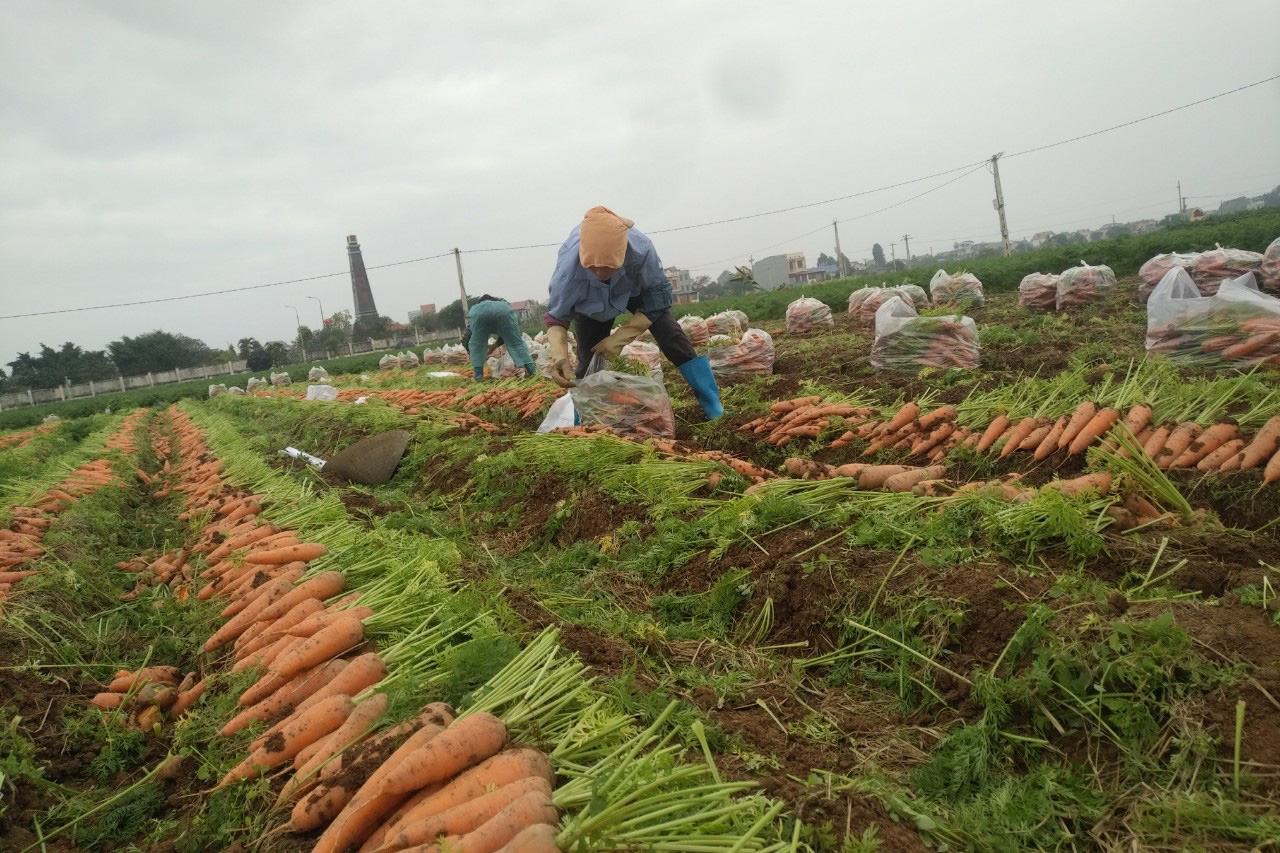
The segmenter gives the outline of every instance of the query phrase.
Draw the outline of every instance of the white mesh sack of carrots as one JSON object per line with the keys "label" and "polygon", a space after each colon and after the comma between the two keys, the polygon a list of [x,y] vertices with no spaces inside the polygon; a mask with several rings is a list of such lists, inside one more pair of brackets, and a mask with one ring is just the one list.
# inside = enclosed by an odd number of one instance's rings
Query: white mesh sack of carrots
{"label": "white mesh sack of carrots", "polygon": [[327,381],[330,377],[326,369],[322,366],[316,366],[312,367],[308,372],[308,381],[314,383]]}
{"label": "white mesh sack of carrots", "polygon": [[923,367],[976,368],[980,361],[980,350],[976,323],[970,317],[957,315],[937,316],[920,316],[913,306],[900,297],[895,296],[883,305],[876,313],[875,335],[870,358],[872,366],[878,369],[913,373]]}
{"label": "white mesh sack of carrots", "polygon": [[291,378],[287,372],[270,372],[270,382],[273,387],[282,387],[291,385]]}
{"label": "white mesh sack of carrots", "polygon": [[929,297],[924,288],[914,284],[906,283],[893,286],[895,290],[911,302],[917,310],[923,310],[930,307],[930,302]]}
{"label": "white mesh sack of carrots", "polygon": [[1137,293],[1138,302],[1145,305],[1154,289],[1172,268],[1190,269],[1200,254],[1199,253],[1166,253],[1156,255],[1143,264],[1138,273],[1141,280]]}
{"label": "white mesh sack of carrots", "polygon": [[401,368],[412,368],[420,366],[420,360],[414,351],[402,351],[398,356]]}
{"label": "white mesh sack of carrots", "polygon": [[467,348],[457,344],[449,344],[442,348],[442,363],[449,364],[463,365],[469,363],[469,354]]}
{"label": "white mesh sack of carrots", "polygon": [[1051,274],[1036,273],[1027,274],[1022,280],[1019,286],[1019,307],[1029,310],[1044,312],[1052,312],[1056,310],[1057,302],[1057,294],[1058,276]]}
{"label": "white mesh sack of carrots", "polygon": [[509,378],[517,376],[519,371],[512,358],[505,347],[498,347],[490,358],[486,360],[486,366],[491,377],[496,378]]}
{"label": "white mesh sack of carrots", "polygon": [[1280,299],[1258,292],[1253,272],[1222,283],[1214,296],[1202,296],[1185,270],[1174,268],[1169,271],[1148,300],[1147,352],[1162,354],[1179,363],[1215,367],[1244,367],[1262,364],[1280,365]]}
{"label": "white mesh sack of carrots", "polygon": [[896,296],[914,305],[914,300],[897,289],[898,288],[882,287],[864,288],[853,293],[861,295],[856,304],[853,301],[853,294],[851,294],[849,312],[856,322],[868,326],[874,326],[876,313],[883,304]]}
{"label": "white mesh sack of carrots", "polygon": [[1112,269],[1106,265],[1091,266],[1081,260],[1080,266],[1069,268],[1058,276],[1056,299],[1056,310],[1063,311],[1092,302],[1109,298],[1115,290],[1116,278]]}
{"label": "white mesh sack of carrots", "polygon": [[625,345],[621,352],[622,357],[632,362],[642,366],[654,377],[661,380],[663,376],[662,358],[660,350],[656,344],[637,340]]}
{"label": "white mesh sack of carrots", "polygon": [[726,335],[734,335],[741,334],[745,328],[736,316],[729,312],[720,312],[707,318],[705,322],[709,336],[721,334]]}
{"label": "white mesh sack of carrots", "polygon": [[1247,273],[1259,274],[1264,258],[1262,254],[1245,250],[1221,247],[1219,244],[1215,249],[1200,253],[1190,266],[1189,271],[1202,296],[1214,296],[1222,282],[1229,279],[1236,279]]}
{"label": "white mesh sack of carrots", "polygon": [[803,296],[788,305],[785,313],[787,333],[792,334],[802,334],[829,330],[835,328],[831,308],[819,300]]}
{"label": "white mesh sack of carrots", "polygon": [[702,346],[706,344],[710,335],[706,320],[695,315],[686,315],[678,319],[679,324],[695,347]]}
{"label": "white mesh sack of carrots", "polygon": [[250,376],[246,383],[246,392],[251,394],[256,392],[265,390],[270,386],[267,380],[260,378]]}
{"label": "white mesh sack of carrots", "polygon": [[653,378],[606,370],[597,370],[579,381],[572,393],[573,402],[583,424],[596,424],[623,435],[643,437],[670,437],[674,435],[674,415],[669,398],[662,383]]}
{"label": "white mesh sack of carrots", "polygon": [[378,363],[379,369],[386,370],[391,370],[399,367],[399,360],[397,356],[392,354],[386,354],[380,358]]}
{"label": "white mesh sack of carrots", "polygon": [[939,269],[930,280],[929,291],[932,303],[937,306],[954,306],[962,308],[981,307],[985,301],[985,296],[982,284],[976,276],[970,273],[949,274],[943,269]]}
{"label": "white mesh sack of carrots", "polygon": [[738,342],[711,343],[708,348],[707,357],[714,374],[720,378],[748,375],[767,375],[772,374],[776,355],[772,337],[762,329],[747,329]]}
{"label": "white mesh sack of carrots", "polygon": [[1263,255],[1263,259],[1259,271],[1259,283],[1262,289],[1280,296],[1280,238],[1276,238],[1268,247]]}

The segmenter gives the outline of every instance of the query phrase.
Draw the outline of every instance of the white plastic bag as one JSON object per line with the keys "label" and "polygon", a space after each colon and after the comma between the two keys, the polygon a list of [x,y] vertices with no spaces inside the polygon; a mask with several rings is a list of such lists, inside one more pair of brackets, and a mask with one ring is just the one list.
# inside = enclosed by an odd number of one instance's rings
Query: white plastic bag
{"label": "white plastic bag", "polygon": [[831,308],[816,298],[802,297],[788,304],[785,314],[786,318],[786,326],[788,334],[802,334],[820,331],[825,331],[835,328]]}
{"label": "white plastic bag", "polygon": [[513,359],[504,347],[499,347],[492,356],[486,362],[491,378],[508,378],[515,377],[518,371]]}
{"label": "white plastic bag", "polygon": [[1146,348],[1148,352],[1163,354],[1178,363],[1212,367],[1238,367],[1262,364],[1280,365],[1280,299],[1259,292],[1253,272],[1221,283],[1213,296],[1203,296],[1186,270],[1175,267],[1168,272],[1152,293],[1147,305],[1148,321]]}
{"label": "white plastic bag", "polygon": [[415,352],[409,351],[404,351],[397,355],[401,369],[417,368],[421,362]]}
{"label": "white plastic bag", "polygon": [[750,326],[748,315],[744,312],[737,309],[727,309],[724,313],[736,320],[740,331],[746,331]]}
{"label": "white plastic bag", "polygon": [[1095,301],[1105,300],[1114,292],[1116,281],[1115,274],[1108,265],[1091,266],[1082,261],[1080,266],[1069,268],[1059,275],[1057,285],[1056,310],[1062,311]]}
{"label": "white plastic bag", "polygon": [[896,296],[880,307],[876,315],[874,340],[870,359],[872,366],[878,369],[913,373],[924,367],[976,369],[980,361],[977,324],[970,317],[957,315],[920,317],[912,305],[900,296]]}
{"label": "white plastic bag", "polygon": [[250,377],[246,383],[245,389],[247,393],[253,393],[258,390],[268,388],[269,384],[267,380],[255,377]]}
{"label": "white plastic bag", "polygon": [[208,386],[208,397],[211,398],[228,393],[228,388],[226,384],[221,383],[217,384],[212,384]]}
{"label": "white plastic bag", "polygon": [[679,324],[689,338],[691,343],[696,347],[705,345],[710,337],[706,321],[695,315],[684,315],[677,320]]}
{"label": "white plastic bag", "polygon": [[567,392],[552,403],[542,423],[537,429],[538,433],[550,432],[556,429],[574,426],[575,410],[571,393]]}
{"label": "white plastic bag", "polygon": [[381,370],[391,370],[399,368],[399,361],[398,357],[392,354],[386,354],[379,359],[378,365]]}
{"label": "white plastic bag", "polygon": [[1219,244],[1217,248],[1200,253],[1192,264],[1189,271],[1202,296],[1213,296],[1222,282],[1229,279],[1236,279],[1248,273],[1260,274],[1264,258],[1262,254],[1250,251],[1223,247]]}
{"label": "white plastic bag", "polygon": [[287,372],[282,372],[278,373],[272,372],[270,375],[270,381],[272,386],[276,387],[291,386],[291,378]]}
{"label": "white plastic bag", "polygon": [[244,389],[237,386],[231,386],[226,389],[226,393],[229,395],[243,395],[246,393]]}
{"label": "white plastic bag", "polygon": [[922,310],[930,306],[929,296],[923,288],[915,284],[905,283],[897,285],[892,288],[913,304],[917,310]]}
{"label": "white plastic bag", "polygon": [[1141,280],[1137,293],[1137,297],[1140,304],[1146,304],[1152,292],[1170,270],[1175,267],[1189,269],[1199,257],[1199,253],[1166,253],[1156,255],[1143,264],[1138,273]]}
{"label": "white plastic bag", "polygon": [[735,343],[730,340],[723,343],[715,342],[714,337],[708,349],[707,357],[713,372],[717,377],[731,377],[747,375],[768,375],[772,373],[776,356],[772,337],[765,331],[753,328],[747,330],[742,336],[741,340]]}
{"label": "white plastic bag", "polygon": [[888,287],[866,288],[862,291],[865,295],[858,301],[854,315],[855,322],[863,325],[870,326],[874,324],[877,311],[884,303],[895,297],[900,297],[911,304],[911,300],[899,293],[896,289]]}
{"label": "white plastic bag", "polygon": [[1259,283],[1262,289],[1280,296],[1280,236],[1265,249],[1259,272]]}
{"label": "white plastic bag", "polygon": [[985,299],[982,283],[972,273],[949,274],[943,269],[939,269],[931,279],[929,288],[932,304],[939,306],[956,306],[964,309],[983,306]]}
{"label": "white plastic bag", "polygon": [[1026,275],[1022,280],[1019,286],[1019,307],[1034,311],[1051,312],[1056,311],[1057,297],[1058,276],[1051,274],[1042,274],[1037,272]]}
{"label": "white plastic bag", "polygon": [[312,384],[308,386],[305,398],[307,400],[334,401],[338,398],[338,389],[333,386],[325,384]]}
{"label": "white plastic bag", "polygon": [[628,360],[644,366],[652,377],[662,380],[663,376],[662,355],[656,344],[636,340],[624,346],[621,352],[622,356]]}
{"label": "white plastic bag", "polygon": [[311,382],[322,382],[329,379],[329,375],[326,369],[322,366],[313,366],[308,373],[308,380]]}

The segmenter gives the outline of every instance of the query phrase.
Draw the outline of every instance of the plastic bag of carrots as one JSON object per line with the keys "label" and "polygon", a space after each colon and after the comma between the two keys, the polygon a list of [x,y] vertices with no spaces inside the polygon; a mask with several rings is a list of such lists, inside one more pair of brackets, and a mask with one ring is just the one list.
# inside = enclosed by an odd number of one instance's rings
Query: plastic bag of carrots
{"label": "plastic bag of carrots", "polygon": [[641,340],[636,340],[623,347],[621,355],[628,360],[644,367],[654,377],[661,380],[663,376],[662,358],[661,353],[656,344],[645,342]]}
{"label": "plastic bag of carrots", "polygon": [[600,369],[579,381],[572,393],[573,403],[583,424],[598,424],[620,434],[644,437],[670,437],[674,435],[674,417],[670,400],[661,381],[653,378]]}
{"label": "plastic bag of carrots", "polygon": [[[886,287],[872,287],[854,291],[850,296],[849,313],[856,322],[868,326],[874,325],[877,311],[885,303],[897,295],[914,304],[911,299],[894,288]],[[856,302],[854,301],[855,293],[860,295]]]}
{"label": "plastic bag of carrots", "polygon": [[1151,294],[1170,269],[1175,268],[1189,269],[1199,257],[1199,253],[1166,253],[1156,255],[1143,264],[1138,273],[1141,280],[1137,293],[1137,297],[1140,304],[1146,304]]}
{"label": "plastic bag of carrots", "polygon": [[930,280],[929,288],[932,304],[939,306],[954,306],[962,308],[981,307],[985,301],[985,296],[982,284],[976,276],[970,273],[949,274],[943,269],[939,269]]}
{"label": "plastic bag of carrots", "polygon": [[736,317],[727,312],[722,312],[709,316],[705,322],[709,336],[718,334],[731,335],[741,334],[745,328]]}
{"label": "plastic bag of carrots", "polygon": [[273,387],[282,387],[291,385],[291,378],[287,372],[270,372],[270,382]]}
{"label": "plastic bag of carrots", "polygon": [[870,359],[876,369],[913,373],[923,367],[976,368],[980,361],[980,350],[976,323],[969,317],[956,315],[920,317],[913,305],[896,295],[877,310],[874,339]]}
{"label": "plastic bag of carrots", "polygon": [[706,320],[695,315],[686,315],[678,319],[679,324],[695,347],[702,346],[706,344],[710,335]]}
{"label": "plastic bag of carrots", "polygon": [[713,372],[718,377],[733,377],[747,375],[768,375],[772,373],[776,356],[772,337],[765,331],[758,329],[748,329],[738,342],[714,343],[708,348],[707,357]]}
{"label": "plastic bag of carrots", "polygon": [[1108,298],[1114,291],[1117,280],[1112,269],[1106,265],[1092,266],[1081,260],[1081,265],[1067,269],[1058,276],[1056,295],[1056,310],[1061,311]]}
{"label": "plastic bag of carrots", "polygon": [[785,313],[786,319],[786,326],[788,334],[801,334],[824,331],[834,328],[834,322],[832,312],[829,306],[817,299],[803,296],[788,305]]}
{"label": "plastic bag of carrots", "polygon": [[897,294],[903,296],[906,300],[911,302],[918,311],[930,307],[930,302],[929,297],[925,289],[917,285],[908,283],[903,283],[893,287]]}
{"label": "plastic bag of carrots", "polygon": [[217,384],[212,384],[208,386],[208,397],[212,398],[228,392],[228,386],[224,383]]}
{"label": "plastic bag of carrots", "polygon": [[1260,274],[1264,256],[1258,253],[1239,249],[1224,248],[1218,244],[1217,248],[1199,254],[1191,265],[1189,271],[1202,296],[1214,296],[1222,282],[1228,279],[1237,279],[1247,273]]}
{"label": "plastic bag of carrots", "polygon": [[1202,296],[1191,276],[1182,268],[1172,268],[1148,300],[1147,352],[1162,354],[1179,363],[1211,367],[1236,367],[1268,364],[1280,366],[1280,299],[1259,292],[1254,274],[1250,273],[1221,283],[1213,296]]}
{"label": "plastic bag of carrots", "polygon": [[517,376],[520,372],[505,347],[499,347],[485,363],[491,377],[496,378],[509,378]]}
{"label": "plastic bag of carrots", "polygon": [[380,358],[378,365],[379,369],[386,370],[395,369],[399,367],[399,359],[396,355],[390,354],[386,354]]}
{"label": "plastic bag of carrots", "polygon": [[1259,283],[1262,289],[1280,296],[1280,236],[1268,246],[1264,253],[1262,262],[1259,271]]}
{"label": "plastic bag of carrots", "polygon": [[1037,272],[1026,275],[1022,280],[1019,286],[1019,307],[1032,311],[1051,312],[1056,310],[1057,298],[1058,276],[1051,274],[1042,274]]}

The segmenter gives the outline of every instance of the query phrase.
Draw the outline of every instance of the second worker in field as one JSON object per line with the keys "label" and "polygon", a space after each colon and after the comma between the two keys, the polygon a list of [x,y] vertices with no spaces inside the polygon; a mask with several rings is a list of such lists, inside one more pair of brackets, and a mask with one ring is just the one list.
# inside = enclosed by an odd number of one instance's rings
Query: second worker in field
{"label": "second worker in field", "polygon": [[[679,369],[709,420],[723,415],[717,384],[706,357],[697,355],[690,340],[670,311],[673,301],[672,290],[652,241],[628,220],[601,206],[591,208],[561,247],[549,288],[548,310],[545,315],[552,360],[552,378],[565,388],[575,385],[568,356],[567,332],[570,321],[574,324],[578,354],[577,380],[583,377],[593,354],[618,355],[627,344],[649,330],[663,355]],[[614,330],[614,319],[629,311],[632,317]]]}

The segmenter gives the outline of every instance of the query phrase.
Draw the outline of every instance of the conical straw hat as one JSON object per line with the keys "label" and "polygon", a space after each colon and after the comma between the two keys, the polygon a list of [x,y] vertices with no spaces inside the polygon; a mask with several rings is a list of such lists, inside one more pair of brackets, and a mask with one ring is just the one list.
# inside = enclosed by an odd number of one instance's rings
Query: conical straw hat
{"label": "conical straw hat", "polygon": [[345,448],[326,463],[323,470],[348,480],[365,485],[383,484],[391,479],[411,437],[411,433],[406,430],[393,430],[365,438]]}

